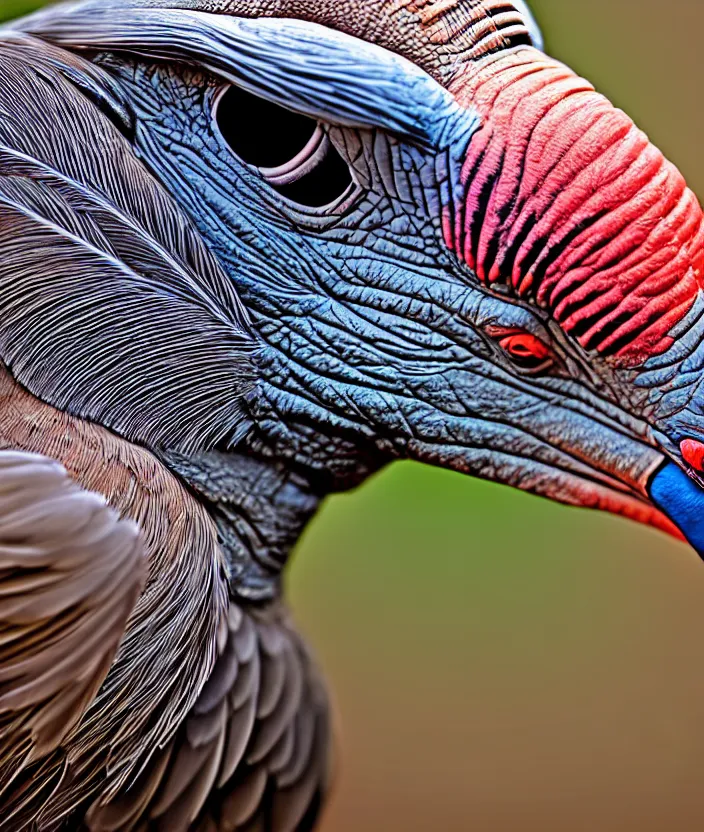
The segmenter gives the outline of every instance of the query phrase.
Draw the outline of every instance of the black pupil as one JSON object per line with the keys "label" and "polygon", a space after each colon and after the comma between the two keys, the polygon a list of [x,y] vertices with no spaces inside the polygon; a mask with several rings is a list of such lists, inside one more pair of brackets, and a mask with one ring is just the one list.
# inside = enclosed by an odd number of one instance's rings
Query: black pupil
{"label": "black pupil", "polygon": [[[221,96],[217,107],[216,118],[220,133],[234,153],[245,162],[262,169],[279,168],[297,157],[310,142],[318,126],[315,120],[288,110],[232,85]],[[352,178],[347,164],[330,144],[327,152],[311,169],[301,173],[300,178],[286,183],[270,184],[281,195],[301,205],[317,208],[329,205],[347,193],[352,183]]]}
{"label": "black pupil", "polygon": [[272,168],[285,164],[299,154],[311,138],[316,128],[316,122],[308,117],[289,111],[232,85],[221,97],[217,112],[217,122],[223,136],[235,153],[246,162],[257,167]]}

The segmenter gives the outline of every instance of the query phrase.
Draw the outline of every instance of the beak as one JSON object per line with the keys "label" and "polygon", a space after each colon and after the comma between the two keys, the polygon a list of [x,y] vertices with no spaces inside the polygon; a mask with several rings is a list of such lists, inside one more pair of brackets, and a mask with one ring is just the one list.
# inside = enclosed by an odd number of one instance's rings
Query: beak
{"label": "beak", "polygon": [[[502,483],[566,504],[608,511],[660,529],[682,539],[682,523],[666,503],[653,501],[652,486],[668,460],[665,453],[656,445],[646,425],[605,400],[584,399],[576,385],[546,381],[542,387],[505,381],[503,372],[494,366],[491,376],[473,376],[466,365],[405,379],[413,406],[402,412],[411,433],[404,447],[405,454],[418,461],[452,469],[465,474]],[[389,397],[374,399],[373,413],[378,435],[391,435],[398,427],[399,406],[390,406]]]}

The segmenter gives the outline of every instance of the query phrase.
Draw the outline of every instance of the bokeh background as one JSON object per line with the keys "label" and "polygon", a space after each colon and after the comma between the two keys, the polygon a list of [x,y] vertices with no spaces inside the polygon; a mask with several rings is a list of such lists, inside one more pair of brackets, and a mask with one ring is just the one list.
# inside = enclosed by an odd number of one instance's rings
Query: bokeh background
{"label": "bokeh background", "polygon": [[[289,582],[297,614],[328,673],[342,726],[338,786],[322,832],[696,832],[704,828],[704,568],[688,548],[660,534],[618,518],[562,507],[505,488],[406,463],[390,468],[355,493],[330,499],[299,545]],[[633,117],[683,170],[696,191],[704,197],[704,110],[702,46],[703,0],[531,0],[551,52],[588,77]],[[0,17],[9,18],[39,5],[42,0],[0,0]]]}

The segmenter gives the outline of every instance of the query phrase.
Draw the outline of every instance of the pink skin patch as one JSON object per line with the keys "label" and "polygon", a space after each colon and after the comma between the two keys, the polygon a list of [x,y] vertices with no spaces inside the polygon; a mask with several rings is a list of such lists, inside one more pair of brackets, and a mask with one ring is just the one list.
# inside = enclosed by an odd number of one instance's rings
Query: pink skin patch
{"label": "pink skin patch", "polygon": [[610,357],[617,366],[635,367],[671,346],[670,332],[691,307],[704,279],[704,215],[680,173],[627,117],[569,69],[530,47],[478,60],[453,86],[452,91],[461,104],[478,109],[484,125],[472,139],[461,175],[466,190],[460,203],[444,211],[443,226],[446,243],[487,285],[500,282],[510,285],[518,297],[531,298],[546,310],[585,348]]}

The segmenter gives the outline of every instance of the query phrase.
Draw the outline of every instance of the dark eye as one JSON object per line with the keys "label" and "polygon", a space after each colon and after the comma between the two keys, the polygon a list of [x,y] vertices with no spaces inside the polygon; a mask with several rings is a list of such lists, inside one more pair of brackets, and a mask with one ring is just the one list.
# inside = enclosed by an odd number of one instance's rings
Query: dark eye
{"label": "dark eye", "polygon": [[515,365],[526,370],[536,372],[548,369],[553,363],[553,355],[551,349],[535,335],[521,330],[514,330],[492,327],[488,333],[508,356]]}
{"label": "dark eye", "polygon": [[276,105],[235,86],[230,86],[218,97],[215,107],[215,120],[222,136],[234,153],[243,161],[258,168],[268,184],[284,197],[306,207],[321,208],[337,202],[350,193],[353,187],[353,180],[348,166],[331,143],[323,126],[315,120]]}

